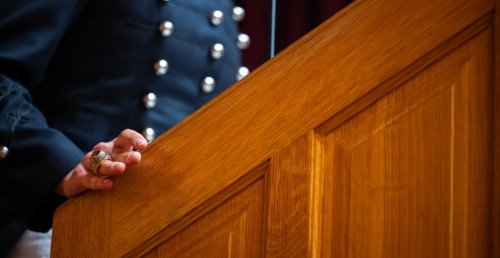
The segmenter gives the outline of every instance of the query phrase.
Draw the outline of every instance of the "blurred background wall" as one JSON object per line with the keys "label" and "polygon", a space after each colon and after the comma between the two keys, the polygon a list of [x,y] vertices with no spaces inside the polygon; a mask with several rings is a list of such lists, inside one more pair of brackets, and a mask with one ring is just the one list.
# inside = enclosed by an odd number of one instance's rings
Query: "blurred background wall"
{"label": "blurred background wall", "polygon": [[[276,54],[327,19],[352,2],[352,0],[276,0],[277,11],[276,14],[276,34],[275,38],[276,42],[275,49]],[[246,13],[246,17],[240,24],[241,31],[249,35],[251,39],[251,43],[249,48],[243,51],[243,62],[251,71],[269,59],[270,20],[271,6],[271,0],[236,0],[237,4],[245,9]]]}

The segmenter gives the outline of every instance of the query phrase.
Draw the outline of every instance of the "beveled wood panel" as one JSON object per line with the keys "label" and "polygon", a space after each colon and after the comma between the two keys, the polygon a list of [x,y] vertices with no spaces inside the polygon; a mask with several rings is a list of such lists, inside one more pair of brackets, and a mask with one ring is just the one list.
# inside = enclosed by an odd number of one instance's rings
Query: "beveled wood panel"
{"label": "beveled wood panel", "polygon": [[325,142],[325,156],[324,257],[489,257],[490,223],[490,175],[489,144],[491,120],[490,106],[491,66],[491,35],[489,29],[484,31],[379,100],[326,135]]}
{"label": "beveled wood panel", "polygon": [[164,257],[180,258],[203,257],[223,258],[224,257],[261,257],[262,251],[262,241],[264,195],[264,178],[262,177],[243,190],[184,229],[177,234],[160,245],[156,249],[143,257],[147,258]]}
{"label": "beveled wood panel", "polygon": [[[249,194],[248,191],[259,191],[249,185],[254,185],[256,181],[266,181],[266,176],[269,170],[269,162],[265,161],[228,187],[220,191],[201,205],[185,213],[183,217],[174,223],[163,228],[153,237],[144,242],[131,252],[129,252],[125,257],[138,257],[143,255],[152,250],[156,249],[160,246],[169,246],[172,241],[174,242],[186,238],[186,234],[196,235],[204,234],[208,237],[219,232],[215,231],[207,232],[206,228],[213,228],[213,224],[219,225],[222,231],[224,226],[232,230],[228,234],[241,236],[240,238],[244,238],[246,243],[240,246],[236,246],[232,244],[233,236],[229,240],[228,252],[225,253],[215,252],[224,258],[224,254],[231,256],[233,252],[249,254],[255,254],[256,248],[247,249],[251,246],[262,246],[263,215],[264,203],[267,203],[267,197],[262,197],[263,194],[257,193]],[[238,219],[239,224],[239,228],[235,230],[233,222],[226,224],[232,219]],[[203,248],[198,255],[209,255],[201,252],[203,250],[208,250],[208,248]],[[163,252],[154,254],[160,257],[166,253]],[[253,219],[245,219],[250,212]],[[204,244],[209,245],[211,239],[207,239]],[[235,211],[242,215],[239,217],[234,215]],[[212,220],[203,219],[208,216]],[[221,242],[215,241],[218,245]],[[225,217],[222,213],[227,213]]]}

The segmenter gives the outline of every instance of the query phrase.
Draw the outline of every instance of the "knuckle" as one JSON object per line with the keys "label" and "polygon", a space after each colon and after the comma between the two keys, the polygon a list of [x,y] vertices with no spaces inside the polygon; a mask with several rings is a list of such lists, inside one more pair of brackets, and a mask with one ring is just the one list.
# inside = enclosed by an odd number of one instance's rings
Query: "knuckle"
{"label": "knuckle", "polygon": [[124,129],[120,134],[120,136],[125,137],[131,135],[132,131],[131,129]]}
{"label": "knuckle", "polygon": [[106,148],[106,143],[102,142],[100,142],[96,144],[93,149],[94,150]]}
{"label": "knuckle", "polygon": [[93,178],[86,178],[88,179],[84,181],[83,186],[84,187],[88,189],[95,190],[95,187],[94,180],[91,179]]}

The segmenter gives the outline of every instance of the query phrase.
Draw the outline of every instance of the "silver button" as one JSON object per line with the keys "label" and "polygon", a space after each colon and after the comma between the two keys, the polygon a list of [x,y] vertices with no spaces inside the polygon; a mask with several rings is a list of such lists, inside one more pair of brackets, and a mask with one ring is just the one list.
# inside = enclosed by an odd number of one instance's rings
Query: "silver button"
{"label": "silver button", "polygon": [[250,38],[247,34],[241,33],[238,36],[238,40],[237,44],[238,48],[243,49],[245,49],[249,47],[250,43]]}
{"label": "silver button", "polygon": [[155,137],[155,131],[151,128],[147,128],[143,130],[142,134],[146,139],[148,141],[152,141]]}
{"label": "silver button", "polygon": [[246,67],[243,66],[239,68],[237,73],[236,78],[238,81],[242,79],[248,75],[249,73],[249,69]]}
{"label": "silver button", "polygon": [[9,149],[5,146],[0,145],[0,160],[6,158],[9,153]]}
{"label": "silver button", "polygon": [[223,15],[222,11],[218,10],[214,10],[210,15],[210,20],[212,24],[212,25],[216,26],[221,24],[222,23],[224,19],[224,15]]}
{"label": "silver button", "polygon": [[173,23],[169,21],[165,21],[159,24],[159,30],[161,34],[163,37],[167,37],[171,35],[173,33],[174,29]]}
{"label": "silver button", "polygon": [[232,11],[232,16],[233,20],[234,20],[238,22],[242,21],[245,17],[245,10],[241,7],[239,6],[235,6]]}
{"label": "silver button", "polygon": [[162,59],[158,61],[154,64],[154,70],[155,68],[156,75],[163,75],[167,73],[168,69],[168,62],[165,60]]}
{"label": "silver button", "polygon": [[215,87],[215,81],[212,77],[208,76],[207,77],[206,76],[202,82],[201,87],[203,92],[206,93],[210,93],[214,91]]}
{"label": "silver button", "polygon": [[155,94],[153,93],[147,93],[143,98],[143,100],[145,107],[149,109],[155,107],[157,102],[157,98]]}
{"label": "silver button", "polygon": [[212,58],[216,59],[220,59],[224,54],[224,47],[223,45],[219,43],[215,43],[212,47],[211,50],[211,54]]}

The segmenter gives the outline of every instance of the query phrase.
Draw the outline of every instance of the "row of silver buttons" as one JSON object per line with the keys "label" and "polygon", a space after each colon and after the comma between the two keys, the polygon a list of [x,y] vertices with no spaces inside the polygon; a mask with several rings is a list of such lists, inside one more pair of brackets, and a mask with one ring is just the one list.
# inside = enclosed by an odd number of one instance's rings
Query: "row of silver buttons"
{"label": "row of silver buttons", "polygon": [[[201,91],[204,93],[210,93],[214,91],[216,87],[216,83],[214,77],[208,76],[201,81]],[[167,20],[160,23],[158,27],[161,36],[166,37],[171,36],[174,32],[174,24],[170,21]],[[153,67],[157,76],[164,75],[168,72],[169,65],[166,59],[161,59],[154,63]],[[225,49],[222,43],[214,43],[210,49],[210,54],[213,59],[219,59],[223,57]],[[224,13],[219,10],[215,10],[210,13],[209,18],[210,23],[214,26],[220,25],[224,20]],[[151,92],[146,94],[143,98],[144,106],[148,109],[154,108],[157,102],[157,98],[155,94]],[[241,33],[238,36],[237,46],[242,50],[248,48],[250,44],[250,38],[247,34]],[[241,7],[237,6],[232,9],[232,17],[235,21],[239,22],[243,20],[245,16],[245,10]],[[148,141],[152,141],[156,136],[154,129],[148,127],[143,130],[142,134]],[[240,80],[249,74],[249,69],[245,67],[240,67],[237,72],[236,79]],[[164,2],[168,2],[171,0],[164,0]]]}

